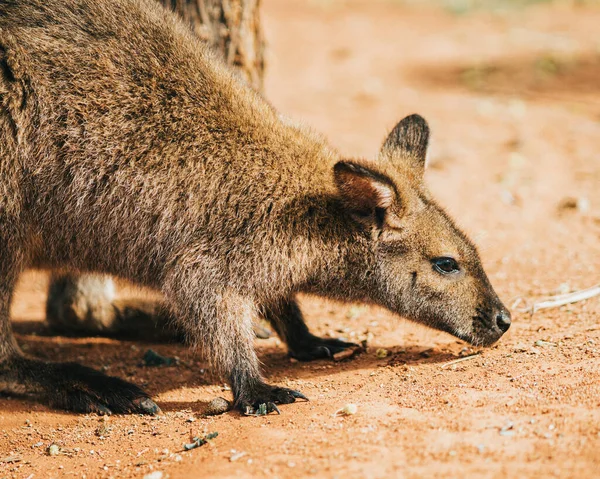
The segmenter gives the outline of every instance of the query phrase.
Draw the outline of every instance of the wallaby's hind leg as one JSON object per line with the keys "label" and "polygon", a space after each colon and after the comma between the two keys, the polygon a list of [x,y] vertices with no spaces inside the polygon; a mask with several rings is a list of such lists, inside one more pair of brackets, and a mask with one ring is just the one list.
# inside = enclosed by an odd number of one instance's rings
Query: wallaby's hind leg
{"label": "wallaby's hind leg", "polygon": [[171,315],[167,311],[164,301],[153,299],[130,298],[117,300],[115,283],[109,275],[70,273],[53,273],[50,278],[46,308],[46,320],[52,330],[62,334],[84,336],[103,336],[162,341],[182,341],[182,334],[173,328]]}
{"label": "wallaby's hind leg", "polygon": [[96,274],[53,273],[50,278],[46,308],[46,319],[49,325],[58,332],[80,332],[99,335],[112,332],[116,329],[118,321],[117,311],[113,305],[115,298],[115,288],[114,283],[110,277]]}
{"label": "wallaby's hind leg", "polygon": [[53,273],[50,278],[46,308],[46,321],[53,330],[61,334],[76,335],[120,337],[150,340],[181,341],[181,334],[173,329],[171,317],[167,312],[163,301],[152,299],[116,299],[116,288],[111,276],[95,274]]}
{"label": "wallaby's hind leg", "polygon": [[307,361],[331,357],[335,354],[351,347],[356,347],[359,345],[332,338],[321,338],[312,334],[305,323],[302,313],[295,300],[291,299],[280,301],[279,303],[264,307],[262,312],[265,317],[271,324],[282,340],[286,342],[288,346],[290,356],[301,361]]}
{"label": "wallaby's hind leg", "polygon": [[154,414],[161,411],[145,392],[136,386],[118,378],[107,376],[95,370],[73,363],[63,363],[47,362],[25,357],[19,348],[14,338],[9,321],[10,304],[16,280],[22,268],[21,253],[16,245],[19,243],[17,235],[10,237],[11,223],[0,218],[0,390],[21,394],[37,396],[44,402],[55,407],[80,412],[94,412],[102,414],[117,413],[141,413]]}
{"label": "wallaby's hind leg", "polygon": [[[61,273],[53,273],[50,278],[46,308],[46,322],[56,332],[69,335],[122,337],[134,339],[183,342],[182,332],[174,328],[173,319],[168,312],[164,301],[159,299],[140,299],[136,298],[116,299],[115,284],[110,276],[93,274]],[[256,322],[253,325],[254,334],[259,338],[264,339],[271,337],[271,331]]]}

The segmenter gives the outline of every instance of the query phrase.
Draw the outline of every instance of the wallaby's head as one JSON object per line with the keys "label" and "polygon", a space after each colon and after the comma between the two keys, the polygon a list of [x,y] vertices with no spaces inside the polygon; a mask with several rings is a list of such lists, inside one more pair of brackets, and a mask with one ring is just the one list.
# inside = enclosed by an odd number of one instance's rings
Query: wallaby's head
{"label": "wallaby's head", "polygon": [[345,217],[352,223],[356,241],[352,241],[351,256],[348,267],[354,271],[347,276],[349,283],[345,287],[361,289],[356,295],[379,304],[407,318],[450,333],[475,345],[490,345],[498,340],[511,324],[510,314],[493,289],[484,271],[476,248],[431,197],[423,181],[429,134],[427,122],[419,115],[412,115],[399,122],[386,139],[376,164],[347,161],[338,162],[334,168],[334,175]]}

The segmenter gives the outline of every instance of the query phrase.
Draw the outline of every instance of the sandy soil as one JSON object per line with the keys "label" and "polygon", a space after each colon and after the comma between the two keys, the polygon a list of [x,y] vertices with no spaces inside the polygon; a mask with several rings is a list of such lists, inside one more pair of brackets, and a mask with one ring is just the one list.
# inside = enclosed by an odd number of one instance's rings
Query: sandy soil
{"label": "sandy soil", "polygon": [[[159,471],[172,478],[213,477],[345,477],[598,477],[600,440],[600,299],[531,314],[521,311],[547,294],[588,287],[600,282],[600,79],[599,8],[546,4],[498,13],[482,10],[457,16],[441,9],[406,7],[397,2],[361,2],[264,0],[264,16],[271,47],[266,94],[282,112],[304,120],[326,134],[346,155],[373,156],[388,129],[403,115],[418,111],[431,121],[434,137],[428,181],[433,192],[479,244],[490,278],[507,305],[515,305],[513,328],[497,346],[454,366],[446,363],[472,352],[467,345],[441,333],[426,330],[377,309],[304,298],[302,302],[314,332],[370,341],[367,353],[346,362],[291,363],[279,339],[257,340],[257,347],[269,381],[302,390],[312,401],[282,407],[282,415],[249,419],[233,413],[211,418],[200,417],[203,403],[217,396],[231,397],[229,392],[205,370],[197,357],[183,346],[84,338],[48,337],[43,324],[46,277],[36,272],[23,276],[12,314],[19,341],[28,352],[44,358],[79,361],[143,385],[165,411],[161,417],[114,416],[109,419],[63,413],[23,399],[0,397],[0,478],[93,477],[132,478]],[[147,348],[182,359],[177,367],[151,368],[138,366]],[[218,437],[202,448],[181,452],[189,436],[217,432]],[[358,412],[350,417],[333,417],[347,402],[357,404]],[[559,209],[565,197],[580,198],[581,209]],[[56,442],[63,454],[48,457],[45,449]],[[387,358],[377,359],[378,347],[389,350]]]}

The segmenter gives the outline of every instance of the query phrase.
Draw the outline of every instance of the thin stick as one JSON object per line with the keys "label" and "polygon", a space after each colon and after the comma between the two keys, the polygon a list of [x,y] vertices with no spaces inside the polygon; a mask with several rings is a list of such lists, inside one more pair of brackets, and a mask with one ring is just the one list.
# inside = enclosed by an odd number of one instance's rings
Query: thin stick
{"label": "thin stick", "polygon": [[[528,307],[526,299],[522,297],[517,297],[511,306],[511,310],[513,310],[522,313],[531,312],[532,309],[530,305]],[[522,302],[523,306],[518,307]]]}
{"label": "thin stick", "polygon": [[480,354],[481,353],[477,352],[476,353],[445,363],[440,368],[444,369],[452,365],[465,361],[472,359]]}
{"label": "thin stick", "polygon": [[531,310],[532,314],[542,309],[547,309],[581,301],[600,295],[600,284],[587,289],[567,294],[556,296],[545,301],[539,302],[534,304]]}

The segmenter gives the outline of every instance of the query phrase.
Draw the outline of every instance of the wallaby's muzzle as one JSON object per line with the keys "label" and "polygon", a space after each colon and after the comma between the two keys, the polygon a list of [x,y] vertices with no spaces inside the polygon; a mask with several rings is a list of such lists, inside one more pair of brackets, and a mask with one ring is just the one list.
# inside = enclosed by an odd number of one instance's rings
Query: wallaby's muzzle
{"label": "wallaby's muzzle", "polygon": [[475,345],[486,346],[490,346],[497,342],[508,330],[511,325],[511,314],[501,303],[497,306],[492,307],[487,310],[480,308],[477,309],[477,314],[473,319],[472,330],[471,334],[461,338]]}

